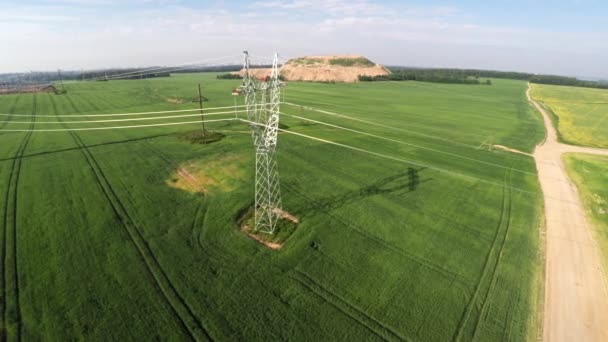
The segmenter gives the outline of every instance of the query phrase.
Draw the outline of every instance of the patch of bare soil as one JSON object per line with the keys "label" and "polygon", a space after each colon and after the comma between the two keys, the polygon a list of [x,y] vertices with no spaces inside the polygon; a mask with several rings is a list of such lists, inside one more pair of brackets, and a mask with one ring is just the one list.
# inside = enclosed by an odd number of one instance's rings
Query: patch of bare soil
{"label": "patch of bare soil", "polygon": [[296,217],[288,212],[278,208],[271,211],[281,219],[277,223],[276,231],[272,234],[254,230],[254,207],[243,209],[237,216],[236,223],[240,231],[247,235],[248,237],[269,248],[275,250],[280,249],[297,228],[300,222]]}
{"label": "patch of bare soil", "polygon": [[243,225],[240,230],[245,233],[248,237],[252,239],[273,250],[277,250],[281,248],[283,244],[264,240],[263,238],[256,233],[254,233],[252,229],[247,225]]}
{"label": "patch of bare soil", "polygon": [[182,104],[184,102],[183,99],[177,98],[166,98],[166,102],[173,104]]}
{"label": "patch of bare soil", "polygon": [[514,149],[501,145],[492,145],[492,147],[498,149],[513,153],[521,154],[529,156],[533,156],[531,154],[521,151]]}
{"label": "patch of bare soil", "polygon": [[242,183],[240,183],[245,176],[242,157],[230,154],[211,160],[207,160],[191,161],[183,163],[175,170],[165,182],[170,187],[185,191],[192,193],[206,193],[215,191],[224,192],[228,192],[233,190]]}

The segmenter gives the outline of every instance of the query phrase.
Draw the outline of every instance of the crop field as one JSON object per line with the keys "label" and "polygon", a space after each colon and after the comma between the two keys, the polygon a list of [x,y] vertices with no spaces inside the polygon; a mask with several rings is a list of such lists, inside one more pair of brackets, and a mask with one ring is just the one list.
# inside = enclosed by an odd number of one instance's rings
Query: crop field
{"label": "crop field", "polygon": [[605,269],[608,269],[608,190],[605,185],[608,184],[608,157],[588,155],[586,154],[568,154],[563,157],[569,175],[576,185],[580,195],[588,217],[593,226],[599,249],[603,254],[603,258]]}
{"label": "crop field", "polygon": [[[116,339],[121,340],[473,340],[535,340],[539,335],[539,303],[542,268],[541,253],[542,200],[533,158],[490,148],[495,144],[530,152],[543,136],[542,122],[525,99],[526,82],[495,79],[491,87],[410,82],[382,82],[347,84],[289,83],[285,89],[278,146],[278,158],[284,208],[299,219],[300,224],[279,250],[272,250],[242,234],[236,223],[239,213],[253,204],[254,152],[247,126],[241,121],[213,121],[245,116],[235,111],[230,93],[239,80],[216,80],[216,74],[203,73],[144,80],[77,83],[66,83],[67,95],[31,94],[0,96],[0,169],[2,334],[10,340]],[[194,144],[180,137],[201,127],[194,112],[101,117],[87,115],[195,109],[196,85],[200,81],[207,107],[228,107],[206,117],[208,130],[226,135],[212,144]],[[117,129],[113,126],[185,123],[180,125]],[[195,185],[183,181],[183,169],[196,179]],[[109,129],[65,131],[83,127]],[[107,121],[127,118],[143,119],[138,121]]]}
{"label": "crop field", "polygon": [[533,84],[531,93],[534,99],[542,102],[550,111],[553,115],[554,123],[557,122],[557,127],[560,139],[564,142],[571,144],[598,147],[608,147],[608,90],[561,86]]}

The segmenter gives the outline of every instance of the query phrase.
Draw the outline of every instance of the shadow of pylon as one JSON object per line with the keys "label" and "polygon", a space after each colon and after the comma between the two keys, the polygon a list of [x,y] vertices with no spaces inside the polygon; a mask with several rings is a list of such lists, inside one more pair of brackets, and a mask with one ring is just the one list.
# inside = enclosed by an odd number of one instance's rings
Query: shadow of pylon
{"label": "shadow of pylon", "polygon": [[423,171],[426,168],[421,168],[417,169],[409,166],[405,171],[380,179],[368,185],[362,187],[357,190],[346,192],[339,195],[326,197],[318,200],[314,200],[310,202],[303,208],[296,211],[303,215],[310,211],[319,210],[325,210],[330,211],[364,199],[373,196],[392,193],[396,193],[402,195],[416,190],[420,184],[428,182],[432,180],[432,178],[420,180],[419,172]]}

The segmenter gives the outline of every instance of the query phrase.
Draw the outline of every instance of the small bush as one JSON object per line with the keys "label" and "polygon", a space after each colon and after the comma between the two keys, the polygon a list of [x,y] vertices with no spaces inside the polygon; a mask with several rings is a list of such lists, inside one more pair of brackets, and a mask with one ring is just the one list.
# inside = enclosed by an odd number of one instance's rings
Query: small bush
{"label": "small bush", "polygon": [[225,74],[217,75],[216,78],[219,79],[225,79],[229,80],[238,79],[242,79],[242,76],[238,74],[228,73],[229,74]]}
{"label": "small bush", "polygon": [[189,142],[193,144],[207,144],[215,142],[222,140],[225,136],[223,133],[206,131],[204,135],[202,130],[197,131],[193,131],[180,134],[178,137],[181,140]]}
{"label": "small bush", "polygon": [[308,58],[302,57],[304,58],[298,58],[291,61],[290,60],[290,64],[305,65],[311,65],[319,63],[322,63],[322,60],[317,58]]}
{"label": "small bush", "polygon": [[359,57],[361,58],[342,58],[330,59],[329,61],[330,65],[338,65],[347,67],[356,66],[374,66],[375,64],[369,60],[365,58]]}

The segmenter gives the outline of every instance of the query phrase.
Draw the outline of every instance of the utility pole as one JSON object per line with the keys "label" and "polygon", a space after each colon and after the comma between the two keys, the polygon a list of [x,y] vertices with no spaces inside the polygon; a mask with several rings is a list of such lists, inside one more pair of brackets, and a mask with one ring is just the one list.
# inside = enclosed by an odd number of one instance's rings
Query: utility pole
{"label": "utility pole", "polygon": [[198,94],[200,110],[202,127],[203,137],[204,139],[206,134],[204,119],[203,106],[202,102],[203,102],[202,92],[201,91],[201,86],[199,82],[198,85]]}
{"label": "utility pole", "polygon": [[238,87],[237,89],[233,89],[232,93],[231,93],[234,99],[234,107],[235,119],[238,119],[237,105],[237,101],[236,98],[240,95],[240,91]]}
{"label": "utility pole", "polygon": [[61,71],[59,68],[58,71],[57,71],[61,86],[62,90],[63,91],[64,91],[64,87]]}

